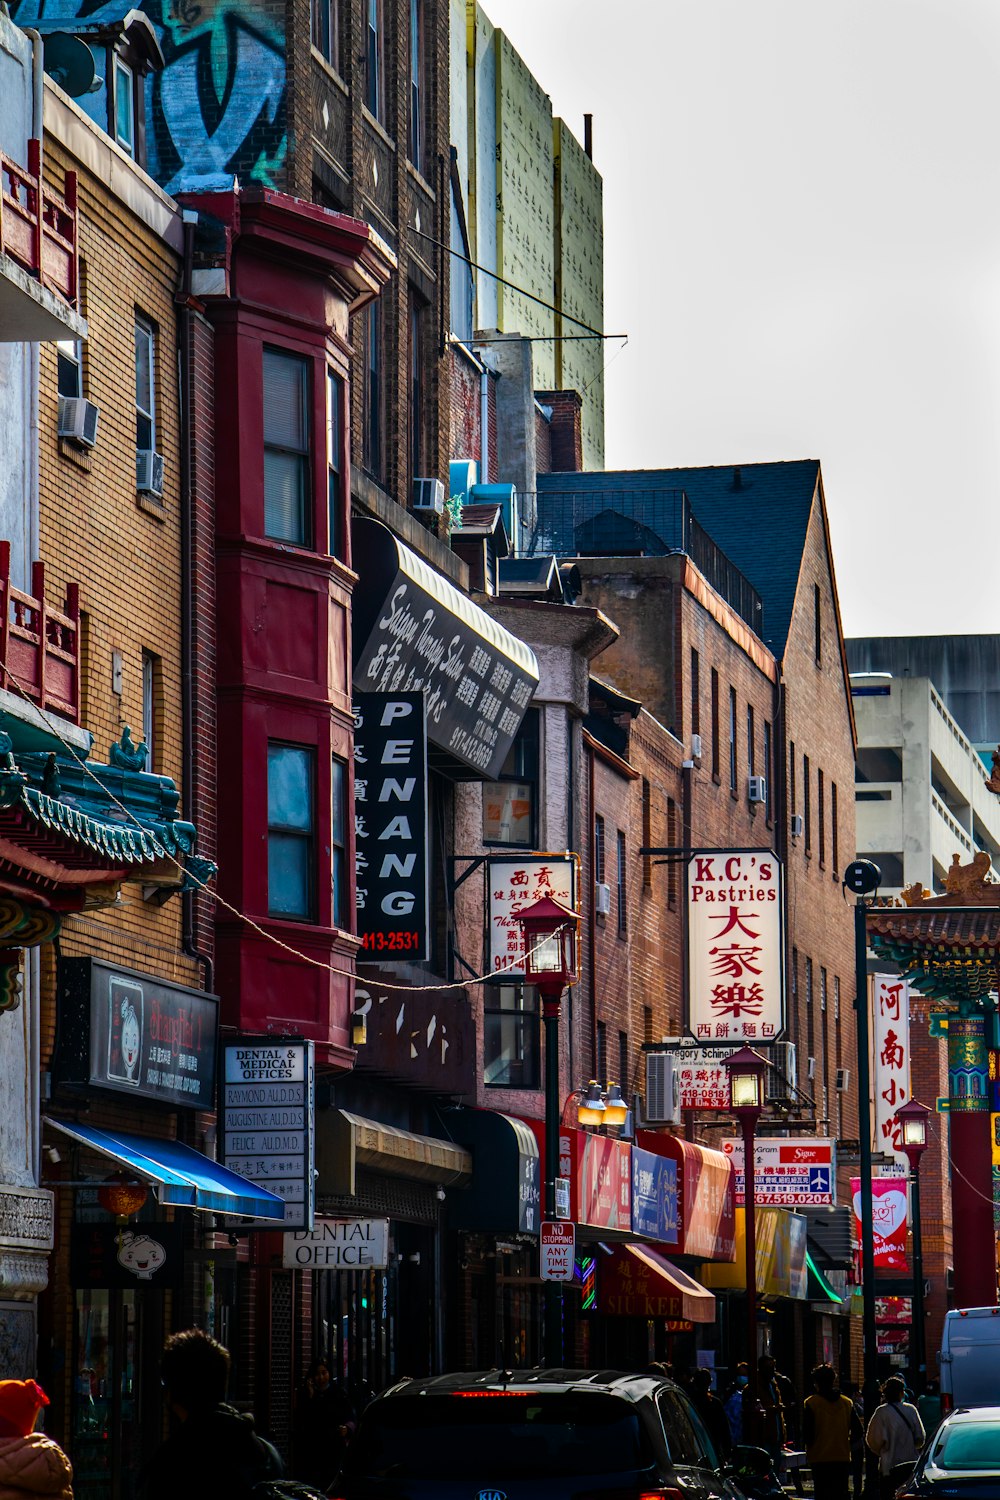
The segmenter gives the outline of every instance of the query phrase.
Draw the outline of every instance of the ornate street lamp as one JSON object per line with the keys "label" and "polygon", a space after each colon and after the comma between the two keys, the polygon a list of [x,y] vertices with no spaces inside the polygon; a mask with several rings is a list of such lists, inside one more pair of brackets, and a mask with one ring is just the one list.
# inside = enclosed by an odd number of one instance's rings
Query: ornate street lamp
{"label": "ornate street lamp", "polygon": [[912,1098],[897,1109],[895,1116],[901,1127],[900,1149],[906,1154],[910,1165],[911,1207],[913,1242],[913,1282],[911,1360],[911,1385],[916,1394],[922,1393],[925,1384],[926,1368],[924,1305],[924,1281],[922,1261],[922,1230],[919,1191],[919,1167],[921,1158],[927,1147],[927,1123],[931,1112],[928,1107]]}
{"label": "ornate street lamp", "polygon": [[[545,1118],[546,1140],[545,1180],[545,1218],[550,1221],[556,1218],[556,1180],[559,1169],[560,1094],[559,1075],[559,1020],[563,990],[578,979],[577,957],[579,918],[576,912],[549,897],[544,897],[517,915],[525,937],[524,983],[537,987],[542,999],[545,1042]],[[548,1365],[556,1367],[562,1364],[561,1303],[561,1284],[545,1282],[545,1346]]]}
{"label": "ornate street lamp", "polygon": [[606,1107],[604,1095],[599,1084],[596,1080],[591,1080],[583,1094],[578,1107],[577,1114],[578,1123],[584,1127],[600,1127],[605,1123]]}
{"label": "ornate street lamp", "polygon": [[744,1149],[745,1203],[745,1271],[747,1302],[747,1329],[750,1390],[757,1396],[757,1311],[755,1196],[755,1133],[765,1102],[765,1082],[768,1064],[762,1056],[751,1049],[744,1047],[729,1057],[726,1064],[729,1078],[730,1106],[741,1127]]}

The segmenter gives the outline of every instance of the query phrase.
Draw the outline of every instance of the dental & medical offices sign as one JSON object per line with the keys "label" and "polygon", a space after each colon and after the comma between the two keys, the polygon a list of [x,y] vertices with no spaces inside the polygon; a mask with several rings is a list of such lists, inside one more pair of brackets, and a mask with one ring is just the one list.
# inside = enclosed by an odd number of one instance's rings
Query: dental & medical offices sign
{"label": "dental & medical offices sign", "polygon": [[783,1035],[785,1022],[782,867],[770,849],[693,852],[687,866],[688,1033],[703,1045],[755,1046],[776,1041]]}

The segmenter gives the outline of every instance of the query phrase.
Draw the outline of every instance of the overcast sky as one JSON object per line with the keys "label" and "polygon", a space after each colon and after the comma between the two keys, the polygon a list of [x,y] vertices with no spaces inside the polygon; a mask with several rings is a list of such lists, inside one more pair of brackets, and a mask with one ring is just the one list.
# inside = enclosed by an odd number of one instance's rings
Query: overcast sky
{"label": "overcast sky", "polygon": [[594,113],[594,160],[604,178],[605,329],[629,333],[629,345],[606,344],[607,466],[628,468],[817,457],[822,463],[846,634],[1000,632],[1000,0],[618,0],[483,0],[488,16],[503,29],[581,140],[584,112]]}

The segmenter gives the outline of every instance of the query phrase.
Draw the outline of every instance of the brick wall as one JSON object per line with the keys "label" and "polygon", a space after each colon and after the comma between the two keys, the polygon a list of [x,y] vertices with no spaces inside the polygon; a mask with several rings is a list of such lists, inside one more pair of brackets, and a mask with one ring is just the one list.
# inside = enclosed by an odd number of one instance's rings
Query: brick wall
{"label": "brick wall", "polygon": [[576,390],[549,390],[536,392],[536,399],[543,405],[551,408],[550,437],[551,459],[550,469],[543,472],[578,472],[583,469],[583,399]]}

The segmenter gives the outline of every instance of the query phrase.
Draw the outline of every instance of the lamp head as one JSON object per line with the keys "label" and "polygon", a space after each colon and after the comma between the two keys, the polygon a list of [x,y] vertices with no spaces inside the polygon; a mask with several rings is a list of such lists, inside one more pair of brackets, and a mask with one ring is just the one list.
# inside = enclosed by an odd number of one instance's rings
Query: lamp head
{"label": "lamp head", "polygon": [[917,1171],[920,1158],[927,1147],[927,1123],[931,1112],[927,1106],[912,1098],[896,1110],[895,1117],[901,1127],[900,1149],[907,1155],[912,1170]]}
{"label": "lamp head", "polygon": [[768,1064],[761,1055],[749,1048],[744,1047],[729,1057],[726,1063],[729,1078],[730,1106],[737,1114],[761,1113],[765,1101],[765,1080]]}
{"label": "lamp head", "polygon": [[579,918],[576,912],[549,897],[544,897],[516,915],[524,934],[526,951],[524,965],[525,982],[539,986],[543,993],[556,994],[577,979],[577,942]]}
{"label": "lamp head", "polygon": [[596,1080],[591,1080],[584,1093],[578,1108],[578,1123],[582,1126],[599,1126],[605,1123],[605,1103],[601,1088]]}

